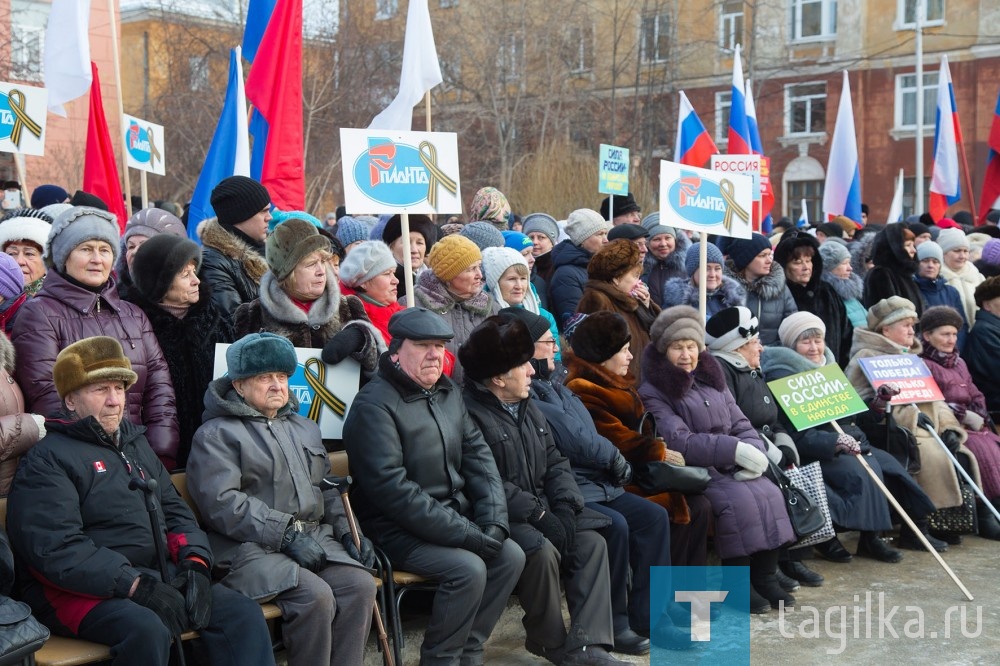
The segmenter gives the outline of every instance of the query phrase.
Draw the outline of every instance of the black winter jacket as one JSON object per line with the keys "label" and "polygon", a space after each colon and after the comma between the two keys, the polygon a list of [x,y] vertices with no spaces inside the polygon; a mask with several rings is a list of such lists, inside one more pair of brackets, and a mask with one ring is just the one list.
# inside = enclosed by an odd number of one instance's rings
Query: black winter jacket
{"label": "black winter jacket", "polygon": [[910,258],[903,246],[903,225],[889,224],[878,234],[873,242],[871,255],[874,266],[865,276],[862,303],[866,309],[870,308],[881,300],[896,295],[909,299],[915,306],[918,317],[922,314],[924,304],[920,290],[913,278],[920,264],[916,259]]}
{"label": "black winter jacket", "polygon": [[551,252],[554,270],[548,282],[548,294],[549,310],[554,316],[561,332],[566,319],[576,312],[577,306],[583,295],[584,287],[588,279],[587,267],[593,255],[567,239],[555,246]]}
{"label": "black winter jacket", "polygon": [[231,319],[236,309],[240,304],[250,302],[258,297],[260,279],[268,268],[264,256],[246,242],[223,228],[216,219],[212,218],[206,222],[202,232],[203,254],[199,277],[211,285],[213,301],[224,316]]}

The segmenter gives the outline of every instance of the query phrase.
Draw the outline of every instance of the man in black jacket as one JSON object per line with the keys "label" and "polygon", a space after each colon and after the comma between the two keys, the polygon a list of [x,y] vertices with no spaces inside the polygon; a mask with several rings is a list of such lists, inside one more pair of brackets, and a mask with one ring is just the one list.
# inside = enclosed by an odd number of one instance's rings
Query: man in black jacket
{"label": "man in black jacket", "polygon": [[[520,584],[527,650],[562,666],[623,664],[606,651],[614,642],[606,542],[594,529],[607,526],[611,521],[603,515],[586,508],[568,461],[557,449],[545,418],[528,398],[533,371],[529,362],[534,354],[534,342],[526,326],[519,320],[492,317],[476,328],[458,352],[465,372],[464,396],[469,413],[482,431],[496,460],[506,495],[512,539],[526,551],[526,561]],[[561,607],[560,578],[565,579],[567,603],[571,619],[570,630],[566,632]]]}
{"label": "man in black jacket", "polygon": [[[274,664],[268,631],[258,604],[243,595],[211,583],[212,554],[205,535],[143,435],[145,428],[124,420],[125,392],[137,379],[118,341],[109,337],[89,337],[61,350],[53,369],[55,385],[67,411],[62,418],[46,421],[47,434],[22,460],[8,500],[7,527],[21,570],[21,594],[39,618],[55,633],[110,645],[114,665],[168,665],[171,638],[189,629],[199,630],[211,663],[232,666]],[[154,540],[162,537],[152,532],[142,490],[130,486],[147,485],[158,503],[161,530],[165,530],[170,583],[161,582]]]}

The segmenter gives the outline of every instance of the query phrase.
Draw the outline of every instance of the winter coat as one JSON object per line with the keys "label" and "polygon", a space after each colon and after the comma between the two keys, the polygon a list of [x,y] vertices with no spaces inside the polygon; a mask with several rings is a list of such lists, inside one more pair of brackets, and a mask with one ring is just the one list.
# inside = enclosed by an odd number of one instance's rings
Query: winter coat
{"label": "winter coat", "polygon": [[954,287],[959,294],[963,305],[964,317],[966,321],[973,321],[978,308],[974,296],[976,287],[982,283],[985,279],[972,262],[967,261],[959,272],[952,271],[946,264],[942,263],[941,267],[940,276],[946,280],[949,286]]}
{"label": "winter coat", "polygon": [[587,268],[592,254],[567,239],[556,245],[551,252],[552,256],[553,273],[548,282],[548,297],[549,309],[562,330],[566,319],[577,311],[577,305],[582,297],[586,283],[589,278]]}
{"label": "winter coat", "polygon": [[[706,320],[725,308],[736,306],[744,306],[746,302],[746,290],[734,279],[724,275],[720,287],[711,292],[706,292]],[[699,308],[699,287],[689,278],[672,278],[667,280],[664,287],[663,302],[664,309],[677,305],[689,305],[697,309]],[[642,348],[633,345],[634,353],[638,356]]]}
{"label": "winter coat", "polygon": [[864,283],[863,279],[853,272],[846,278],[837,277],[827,270],[822,273],[821,279],[831,286],[844,303],[847,315],[853,326],[863,328],[867,327],[867,311],[861,303],[863,297]]}
{"label": "winter coat", "polygon": [[397,301],[386,305],[378,303],[344,284],[340,284],[340,290],[344,297],[355,296],[360,300],[368,319],[381,335],[383,341],[387,347],[392,339],[388,329],[388,322],[394,314],[404,309],[404,306]]}
{"label": "winter coat", "polygon": [[926,307],[938,306],[940,305],[952,307],[962,316],[963,326],[959,329],[957,348],[960,352],[964,348],[965,342],[968,336],[969,328],[966,312],[961,296],[956,288],[952,286],[942,277],[932,280],[926,277],[914,276],[914,280],[917,284]]}
{"label": "winter coat", "polygon": [[649,289],[651,301],[663,307],[664,288],[667,280],[677,277],[683,278],[687,276],[685,261],[687,251],[691,244],[690,240],[684,232],[679,232],[675,238],[675,249],[663,259],[657,259],[649,252],[646,258],[647,269],[643,278]]}
{"label": "winter coat", "polygon": [[156,495],[161,535],[166,530],[169,574],[176,571],[173,563],[194,555],[212,566],[212,557],[207,538],[144,437],[145,427],[123,420],[119,426],[117,447],[92,416],[79,421],[47,420],[47,435],[23,457],[7,503],[7,522],[11,545],[30,575],[21,578],[22,596],[40,616],[57,612],[60,622],[76,633],[83,617],[101,601],[115,597],[125,598],[137,576],[143,573],[160,578],[156,549],[143,494],[128,487],[131,477],[139,475],[157,480]]}
{"label": "winter coat", "polygon": [[355,482],[350,493],[354,510],[370,538],[383,548],[393,562],[403,561],[414,547],[424,543],[472,550],[483,529],[493,524],[509,532],[506,496],[492,453],[466,409],[459,388],[445,375],[428,391],[416,384],[384,354],[380,359],[378,375],[358,392],[346,417],[343,436]]}
{"label": "winter coat", "polygon": [[175,469],[179,440],[174,392],[168,367],[149,321],[137,305],[120,300],[112,277],[104,286],[99,294],[72,283],[54,270],[49,270],[42,291],[22,306],[11,337],[19,359],[15,377],[25,394],[28,410],[43,415],[51,415],[61,410],[61,403],[52,378],[52,372],[58,352],[75,342],[93,336],[109,336],[119,340],[138,380],[127,392],[128,408],[126,418],[147,428],[146,439],[168,469]]}
{"label": "winter coat", "polygon": [[39,440],[40,434],[38,425],[32,415],[25,412],[24,397],[20,388],[13,378],[15,367],[15,349],[5,335],[0,334],[0,497],[8,495],[20,458]]}
{"label": "winter coat", "polygon": [[300,567],[292,558],[279,552],[284,532],[295,521],[301,521],[301,531],[321,544],[329,564],[362,566],[348,555],[339,540],[350,531],[338,490],[321,488],[322,479],[332,471],[317,423],[297,414],[298,403],[293,394],[274,418],[268,418],[242,401],[227,376],[212,382],[205,396],[205,422],[195,435],[187,469],[187,486],[207,529],[224,585],[256,600],[267,600],[298,585]]}
{"label": "winter coat", "polygon": [[864,281],[869,270],[867,265],[868,259],[871,255],[872,248],[877,234],[872,232],[863,234],[860,239],[855,234],[855,240],[851,242],[848,246],[851,257],[851,263],[853,274],[858,276]]}
{"label": "winter coat", "polygon": [[458,352],[473,330],[486,319],[499,311],[499,307],[495,300],[484,290],[472,297],[463,301],[457,300],[448,290],[446,285],[431,271],[424,271],[414,287],[415,306],[424,307],[443,317],[449,324],[454,332],[454,337],[445,343],[446,349],[454,355],[456,360],[451,377],[458,385],[462,385],[463,375],[458,358]]}
{"label": "winter coat", "polygon": [[688,464],[707,467],[712,478],[705,493],[711,503],[715,517],[715,548],[721,559],[743,557],[760,551],[776,549],[795,540],[781,492],[773,482],[762,476],[746,481],[735,480],[735,454],[737,443],[744,442],[764,451],[765,447],[749,420],[743,415],[729,391],[719,362],[706,351],[701,353],[694,373],[687,373],[672,364],[650,345],[643,352],[644,380],[638,395],[655,418],[660,432],[671,448],[680,452]]}
{"label": "winter coat", "polygon": [[918,317],[922,314],[924,307],[919,289],[913,279],[920,264],[915,258],[911,258],[903,246],[903,224],[889,224],[875,236],[871,249],[871,255],[874,266],[864,277],[864,289],[862,303],[867,310],[881,300],[896,295],[906,298],[914,304]]}
{"label": "winter coat", "polygon": [[240,304],[250,302],[258,297],[260,279],[268,269],[267,263],[262,255],[248,243],[228,231],[218,223],[216,217],[204,222],[201,238],[203,247],[202,264],[199,277],[211,285],[213,302],[226,317],[231,318]]}
{"label": "winter coat", "polygon": [[778,262],[772,262],[770,273],[751,282],[746,280],[744,274],[736,272],[731,260],[727,260],[726,274],[734,279],[746,292],[745,306],[757,317],[761,344],[767,346],[779,344],[778,329],[785,318],[798,311],[796,303],[786,285],[786,280],[783,268]]}
{"label": "winter coat", "polygon": [[176,462],[178,468],[184,469],[195,431],[201,426],[205,393],[213,377],[217,343],[232,343],[234,339],[230,322],[218,309],[210,296],[210,288],[207,282],[201,282],[199,289],[199,301],[191,306],[184,318],[178,318],[157,304],[150,303],[137,289],[131,290],[131,301],[142,309],[149,321],[168,366],[176,400],[179,437],[179,443]]}
{"label": "winter coat", "polygon": [[632,296],[621,291],[609,282],[597,280],[588,280],[582,297],[577,307],[577,312],[589,314],[600,311],[616,312],[622,316],[628,326],[631,337],[630,345],[633,355],[629,370],[630,374],[638,380],[640,372],[640,360],[638,351],[644,348],[650,341],[650,327],[660,311],[660,306],[651,301],[648,308]]}
{"label": "winter coat", "polygon": [[980,309],[976,314],[975,322],[969,334],[962,352],[976,386],[980,387],[985,397],[988,411],[1000,411],[1000,381],[996,381],[1000,374],[1000,318],[985,309]]}
{"label": "winter coat", "polygon": [[539,301],[541,308],[549,310],[549,292],[548,281],[553,271],[552,260],[552,252],[550,251],[535,258],[535,262],[530,273],[530,282],[535,291]]}

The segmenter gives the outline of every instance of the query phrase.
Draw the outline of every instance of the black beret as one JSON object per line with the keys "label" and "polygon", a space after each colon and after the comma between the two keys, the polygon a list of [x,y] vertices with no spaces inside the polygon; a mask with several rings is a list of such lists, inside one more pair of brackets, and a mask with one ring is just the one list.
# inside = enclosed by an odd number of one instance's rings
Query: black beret
{"label": "black beret", "polygon": [[428,309],[420,307],[414,307],[405,309],[393,315],[388,323],[388,331],[393,340],[451,340],[454,336],[454,332],[448,322],[438,315]]}
{"label": "black beret", "polygon": [[614,227],[610,230],[607,237],[609,241],[620,239],[635,240],[649,237],[649,233],[647,229],[641,225],[635,224],[622,224]]}

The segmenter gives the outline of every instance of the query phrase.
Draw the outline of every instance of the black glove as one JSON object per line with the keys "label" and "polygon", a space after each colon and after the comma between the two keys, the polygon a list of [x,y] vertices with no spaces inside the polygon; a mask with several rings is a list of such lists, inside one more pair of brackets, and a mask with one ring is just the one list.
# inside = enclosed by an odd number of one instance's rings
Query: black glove
{"label": "black glove", "polygon": [[959,433],[953,430],[945,430],[941,435],[941,439],[952,454],[956,454],[959,452],[959,448],[961,444],[961,438]]}
{"label": "black glove", "polygon": [[207,566],[196,560],[186,559],[180,562],[178,575],[171,581],[171,586],[184,595],[185,606],[192,629],[199,631],[207,627],[211,614],[212,604],[211,581],[210,571]]}
{"label": "black glove", "polygon": [[350,355],[362,350],[366,342],[365,332],[359,326],[350,326],[345,328],[331,338],[324,347],[321,356],[323,362],[333,365],[339,363]]}
{"label": "black glove", "polygon": [[503,528],[497,525],[488,525],[482,529],[484,533],[487,537],[495,540],[501,543],[507,539],[507,534]]}
{"label": "black glove", "polygon": [[631,466],[620,452],[617,452],[611,463],[610,469],[614,485],[621,487],[629,483],[632,479],[633,472]]}
{"label": "black glove", "polygon": [[356,547],[351,533],[347,532],[341,538],[341,542],[347,553],[351,558],[362,564],[365,568],[372,569],[375,565],[375,554],[373,544],[367,537],[360,535],[361,550]]}
{"label": "black glove", "polygon": [[570,506],[565,503],[558,503],[553,511],[561,523],[566,534],[565,549],[561,551],[564,559],[575,550],[576,522],[576,512]]}
{"label": "black glove", "polygon": [[564,551],[566,543],[566,534],[562,523],[556,515],[551,511],[544,511],[539,518],[532,522],[533,526],[537,528],[552,544],[561,554]]}
{"label": "black glove", "polygon": [[175,588],[148,575],[141,574],[136,588],[130,597],[132,601],[153,611],[165,625],[172,636],[177,636],[183,632],[188,619],[185,607],[185,598]]}
{"label": "black glove", "polygon": [[293,526],[289,526],[286,530],[282,540],[281,551],[302,567],[314,572],[318,571],[324,567],[327,561],[325,552],[319,543],[311,537],[301,532],[295,530]]}

